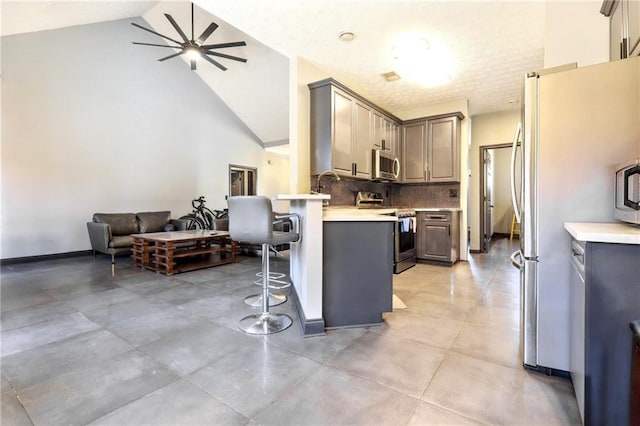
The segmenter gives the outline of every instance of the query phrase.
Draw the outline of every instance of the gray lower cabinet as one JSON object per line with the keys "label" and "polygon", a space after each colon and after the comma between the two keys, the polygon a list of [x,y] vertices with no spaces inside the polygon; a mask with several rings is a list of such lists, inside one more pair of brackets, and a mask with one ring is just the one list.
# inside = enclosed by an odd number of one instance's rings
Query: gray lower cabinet
{"label": "gray lower cabinet", "polygon": [[395,221],[350,221],[346,222],[332,221],[324,221],[323,226],[323,319],[327,328],[360,326],[383,323],[382,313],[392,311],[393,283],[393,236]]}
{"label": "gray lower cabinet", "polygon": [[629,424],[632,361],[632,342],[629,331],[629,323],[640,318],[640,245],[582,242],[573,240],[571,247],[571,314],[570,371],[577,400],[585,425],[618,425]]}
{"label": "gray lower cabinet", "polygon": [[455,211],[423,212],[418,211],[416,215],[417,225],[417,232],[416,255],[417,259],[452,264],[458,260],[459,252],[459,212]]}

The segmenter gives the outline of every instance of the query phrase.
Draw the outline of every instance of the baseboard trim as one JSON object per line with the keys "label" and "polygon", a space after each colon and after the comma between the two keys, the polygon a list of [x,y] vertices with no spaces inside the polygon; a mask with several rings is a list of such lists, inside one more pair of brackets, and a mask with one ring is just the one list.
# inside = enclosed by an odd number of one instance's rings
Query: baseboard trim
{"label": "baseboard trim", "polygon": [[18,257],[12,258],[0,259],[0,266],[5,265],[10,265],[14,264],[36,262],[48,260],[53,260],[91,255],[94,252],[91,250],[83,250],[81,251],[77,251],[34,256]]}
{"label": "baseboard trim", "polygon": [[293,301],[294,305],[297,315],[300,320],[300,324],[301,330],[303,337],[312,337],[326,335],[325,328],[325,323],[323,318],[315,319],[307,319],[302,308],[296,291],[295,286],[292,285],[291,290],[290,296]]}

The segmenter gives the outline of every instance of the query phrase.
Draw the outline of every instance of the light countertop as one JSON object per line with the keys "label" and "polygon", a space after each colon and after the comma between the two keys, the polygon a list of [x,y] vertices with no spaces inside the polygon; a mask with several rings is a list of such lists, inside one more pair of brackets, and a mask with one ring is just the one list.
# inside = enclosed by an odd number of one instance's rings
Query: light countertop
{"label": "light countertop", "polygon": [[415,208],[414,210],[417,212],[431,212],[448,211],[455,212],[455,211],[459,212],[463,210],[460,208]]}
{"label": "light countertop", "polygon": [[360,209],[353,207],[352,208],[346,207],[332,207],[323,209],[323,221],[390,221],[395,222],[397,221],[397,217],[391,215],[395,210],[391,208],[387,209],[382,208],[380,209]]}
{"label": "light countertop", "polygon": [[565,222],[564,227],[576,240],[590,242],[612,243],[625,244],[640,244],[640,228],[629,224],[621,223],[596,223],[574,222]]}

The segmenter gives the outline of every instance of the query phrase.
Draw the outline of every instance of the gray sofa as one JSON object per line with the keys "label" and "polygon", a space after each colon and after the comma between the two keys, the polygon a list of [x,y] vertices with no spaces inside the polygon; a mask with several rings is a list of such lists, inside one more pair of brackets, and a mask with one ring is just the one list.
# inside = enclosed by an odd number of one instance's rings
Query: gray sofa
{"label": "gray sofa", "polygon": [[94,257],[96,252],[110,254],[112,258],[112,275],[115,275],[115,255],[131,253],[133,244],[132,234],[146,233],[179,230],[185,230],[187,226],[187,220],[171,219],[171,211],[158,211],[156,212],[121,213],[95,213],[91,222],[86,222]]}

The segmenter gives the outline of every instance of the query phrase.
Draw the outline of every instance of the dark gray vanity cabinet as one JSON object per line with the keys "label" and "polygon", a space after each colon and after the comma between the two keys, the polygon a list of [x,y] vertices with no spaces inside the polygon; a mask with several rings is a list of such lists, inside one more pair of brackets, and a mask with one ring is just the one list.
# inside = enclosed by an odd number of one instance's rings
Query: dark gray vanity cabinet
{"label": "dark gray vanity cabinet", "polygon": [[578,403],[585,425],[620,425],[629,423],[630,404],[632,344],[629,331],[629,323],[640,318],[640,245],[573,241],[571,247],[571,322],[570,371]]}
{"label": "dark gray vanity cabinet", "polygon": [[416,256],[418,260],[423,260],[441,262],[449,264],[453,264],[458,260],[459,250],[459,211],[419,211],[416,213],[417,227],[417,231]]}

